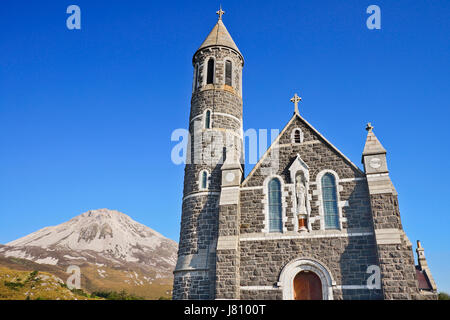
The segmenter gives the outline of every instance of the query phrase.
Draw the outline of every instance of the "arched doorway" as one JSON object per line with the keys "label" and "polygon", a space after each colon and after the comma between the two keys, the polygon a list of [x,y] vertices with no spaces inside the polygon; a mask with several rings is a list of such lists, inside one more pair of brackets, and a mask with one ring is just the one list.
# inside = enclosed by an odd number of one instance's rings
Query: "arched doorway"
{"label": "arched doorway", "polygon": [[[322,294],[320,300],[333,300],[333,286],[336,284],[329,269],[321,262],[311,258],[305,257],[298,258],[291,261],[284,266],[280,274],[278,285],[282,290],[283,299],[288,300],[299,299],[303,296],[300,294],[298,299],[295,295],[295,286],[294,281],[297,277],[297,285],[304,288],[306,286],[305,281],[308,283],[308,292],[318,284],[320,285],[320,290],[315,290]],[[314,292],[313,294],[309,294],[310,298],[315,298],[316,296]],[[313,275],[306,276],[307,271]],[[319,281],[315,278],[316,276]]]}
{"label": "arched doorway", "polygon": [[294,300],[323,300],[322,291],[322,284],[320,279],[314,272],[308,271],[300,271],[295,277],[293,282],[294,290]]}

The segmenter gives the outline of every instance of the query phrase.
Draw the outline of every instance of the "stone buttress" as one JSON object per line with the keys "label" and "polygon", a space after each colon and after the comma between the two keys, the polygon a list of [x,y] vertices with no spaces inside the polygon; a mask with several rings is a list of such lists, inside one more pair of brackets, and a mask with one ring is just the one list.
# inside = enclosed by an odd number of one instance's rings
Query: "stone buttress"
{"label": "stone buttress", "polygon": [[377,252],[381,275],[381,281],[382,291],[384,299],[420,299],[413,254],[412,245],[405,233],[402,226],[401,221],[398,202],[398,195],[390,179],[387,166],[386,151],[381,144],[372,131],[373,128],[369,123],[367,127],[368,133],[365,146],[362,157],[368,185],[372,212]]}

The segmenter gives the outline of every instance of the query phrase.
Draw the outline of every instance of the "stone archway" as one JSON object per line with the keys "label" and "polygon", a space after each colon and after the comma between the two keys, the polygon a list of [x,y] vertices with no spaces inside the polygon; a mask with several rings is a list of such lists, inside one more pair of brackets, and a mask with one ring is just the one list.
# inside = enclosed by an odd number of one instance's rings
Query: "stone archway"
{"label": "stone archway", "polygon": [[[308,281],[308,286],[310,285],[315,286],[320,285],[320,290],[315,288],[314,298],[319,291],[322,295],[321,300],[333,300],[333,294],[332,287],[335,283],[329,270],[321,262],[307,258],[299,258],[288,263],[283,269],[280,275],[279,284],[282,289],[284,300],[292,300],[295,298],[294,281],[298,275],[304,272],[304,274],[298,277],[303,277],[303,279],[297,278],[297,285],[307,286],[304,281]],[[306,276],[307,271],[312,275]]]}

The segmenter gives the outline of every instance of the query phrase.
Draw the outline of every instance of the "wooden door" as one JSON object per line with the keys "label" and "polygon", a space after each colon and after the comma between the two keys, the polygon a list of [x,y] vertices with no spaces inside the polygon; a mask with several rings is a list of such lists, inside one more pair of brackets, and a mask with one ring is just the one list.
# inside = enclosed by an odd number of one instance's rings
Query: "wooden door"
{"label": "wooden door", "polygon": [[322,300],[322,286],[320,278],[313,272],[303,271],[297,274],[294,279],[294,300]]}

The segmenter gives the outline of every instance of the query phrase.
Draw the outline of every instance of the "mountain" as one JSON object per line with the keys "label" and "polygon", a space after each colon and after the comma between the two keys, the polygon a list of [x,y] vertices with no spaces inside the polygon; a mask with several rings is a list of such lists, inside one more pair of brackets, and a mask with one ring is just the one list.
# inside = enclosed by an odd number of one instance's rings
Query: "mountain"
{"label": "mountain", "polygon": [[65,279],[70,276],[65,272],[69,266],[74,265],[79,266],[81,270],[81,282],[82,288],[88,291],[105,291],[110,290],[119,291],[123,290],[150,299],[170,296],[173,278],[172,272],[175,266],[177,257],[177,242],[166,238],[159,233],[133,220],[129,216],[117,211],[105,209],[99,209],[86,212],[60,225],[44,228],[0,247],[0,265],[20,270],[36,270],[49,272]]}

